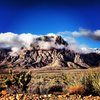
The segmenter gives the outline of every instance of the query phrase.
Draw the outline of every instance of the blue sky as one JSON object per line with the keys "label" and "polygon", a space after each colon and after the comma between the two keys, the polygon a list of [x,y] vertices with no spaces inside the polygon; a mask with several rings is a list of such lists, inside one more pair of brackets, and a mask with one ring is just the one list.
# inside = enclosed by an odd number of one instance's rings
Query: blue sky
{"label": "blue sky", "polygon": [[[41,34],[54,33],[68,31],[78,31],[80,27],[81,28],[88,29],[93,31],[98,30],[100,29],[100,1],[98,0],[1,0],[0,3],[0,32],[12,32],[20,34],[21,33],[26,33]],[[98,41],[88,38],[83,37],[79,37],[75,39],[81,44],[85,44],[89,46],[90,47],[96,47],[100,48],[100,41]]]}

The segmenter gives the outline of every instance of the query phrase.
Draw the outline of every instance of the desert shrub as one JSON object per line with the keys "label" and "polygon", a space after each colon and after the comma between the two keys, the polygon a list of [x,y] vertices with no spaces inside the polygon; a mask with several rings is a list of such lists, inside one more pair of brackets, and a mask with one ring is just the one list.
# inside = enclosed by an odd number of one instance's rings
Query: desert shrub
{"label": "desert shrub", "polygon": [[92,80],[92,85],[95,93],[99,95],[100,95],[100,73],[95,73],[91,76]]}
{"label": "desert shrub", "polygon": [[51,80],[50,80],[48,85],[51,86],[57,85],[60,84],[59,80],[53,79]]}
{"label": "desert shrub", "polygon": [[67,80],[66,78],[67,83],[66,87],[68,92],[76,94],[89,95],[100,95],[100,73],[98,72],[92,72],[92,71],[87,73],[81,74],[76,74],[70,75],[72,74],[67,75]]}
{"label": "desert shrub", "polygon": [[33,76],[31,82],[27,85],[29,86],[28,89],[28,93],[33,94],[46,94],[48,86],[47,88],[47,86],[45,80],[45,78],[39,76],[37,77],[35,76],[33,80]]}
{"label": "desert shrub", "polygon": [[85,90],[85,86],[81,84],[77,84],[73,86],[69,86],[68,91],[69,94],[80,94],[80,95],[84,94]]}
{"label": "desert shrub", "polygon": [[43,74],[45,73],[41,74],[43,73],[35,74],[33,75],[32,78],[31,82],[28,84],[29,88],[27,89],[29,89],[29,93],[44,94],[59,92],[74,94],[87,95],[100,95],[100,79],[99,81],[100,77],[100,73],[91,72],[79,73],[81,72],[77,73],[78,72],[74,73],[70,73],[64,74],[66,73],[53,74],[49,73],[49,74],[47,73]]}
{"label": "desert shrub", "polygon": [[100,95],[100,73],[97,73],[93,72],[95,73],[90,73],[86,76],[83,77],[83,81],[82,81],[85,86],[86,89],[85,94],[86,95],[91,95],[89,94],[96,95]]}
{"label": "desert shrub", "polygon": [[40,94],[40,90],[39,85],[35,85],[28,88],[28,93],[31,94]]}
{"label": "desert shrub", "polygon": [[83,77],[82,84],[84,84],[86,90],[85,91],[84,95],[88,95],[93,94],[93,90],[92,81],[90,75],[85,76]]}
{"label": "desert shrub", "polygon": [[81,77],[77,79],[78,76],[76,75],[71,75],[73,76],[69,75],[68,74],[67,81],[66,89],[69,94],[78,94],[83,95],[85,91],[85,87],[83,83],[82,85],[82,78],[84,77]]}
{"label": "desert shrub", "polygon": [[12,73],[14,74],[11,73],[13,72],[8,73],[12,75],[11,76],[6,78],[5,80],[4,78],[4,82],[7,87],[8,92],[14,93],[19,91],[22,92],[24,91],[25,93],[27,91],[28,83],[29,83],[31,79],[31,75],[30,72],[21,72],[17,74]]}
{"label": "desert shrub", "polygon": [[43,94],[47,94],[48,86],[42,85],[34,84],[28,88],[28,93],[31,94],[38,94],[42,95]]}
{"label": "desert shrub", "polygon": [[44,85],[40,85],[39,87],[40,91],[40,94],[47,94],[47,91],[48,87]]}

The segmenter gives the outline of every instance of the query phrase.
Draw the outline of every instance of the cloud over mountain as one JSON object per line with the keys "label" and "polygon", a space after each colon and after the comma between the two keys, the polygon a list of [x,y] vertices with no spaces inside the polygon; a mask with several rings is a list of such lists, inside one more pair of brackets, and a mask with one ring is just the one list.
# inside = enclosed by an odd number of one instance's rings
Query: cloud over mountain
{"label": "cloud over mountain", "polygon": [[[34,44],[39,45],[40,48],[43,49],[50,49],[51,47],[60,48],[64,48],[73,50],[77,52],[87,52],[85,53],[92,52],[87,49],[89,48],[86,44],[82,44],[82,45],[77,42],[75,38],[75,37],[79,37],[90,38],[94,40],[100,41],[100,30],[90,31],[92,30],[83,29],[79,29],[79,31],[72,31],[74,32],[67,31],[63,32],[51,33],[46,34],[45,36],[49,36],[49,38],[50,36],[49,41],[44,41],[44,38],[46,38],[42,35],[37,35],[30,33],[26,33],[18,34],[10,32],[5,33],[1,33],[0,36],[0,48],[12,48],[12,50],[16,52],[17,51],[23,46],[30,48],[30,44]],[[65,46],[61,44],[59,45],[60,44],[55,44],[55,40],[56,36],[58,36],[61,35],[64,39],[64,40],[68,42],[68,46],[66,48]],[[41,37],[41,39],[38,38]],[[53,35],[53,39],[52,37]]]}
{"label": "cloud over mountain", "polygon": [[0,48],[12,48],[13,51],[18,51],[22,46],[23,48],[23,46],[28,48],[29,49],[31,44],[33,44],[37,45],[42,49],[50,49],[51,47],[58,48],[65,48],[65,46],[61,44],[55,44],[56,40],[55,42],[56,35],[53,35],[53,37],[49,34],[48,34],[45,36],[40,35],[36,35],[29,33],[16,34],[11,32],[6,32],[8,33],[1,33],[0,36]]}

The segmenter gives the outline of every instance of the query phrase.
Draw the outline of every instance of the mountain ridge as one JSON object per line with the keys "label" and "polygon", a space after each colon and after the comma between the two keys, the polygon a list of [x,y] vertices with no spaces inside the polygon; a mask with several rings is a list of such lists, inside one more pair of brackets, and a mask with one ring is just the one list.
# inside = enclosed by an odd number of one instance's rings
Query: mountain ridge
{"label": "mountain ridge", "polygon": [[[41,41],[44,43],[45,43],[45,41],[48,46],[45,49],[45,47],[42,46],[43,45],[45,44],[41,44],[42,49],[37,43],[33,44],[29,44],[31,45],[28,47],[24,47],[26,46],[21,47],[18,52],[11,51],[11,49],[9,48],[1,48],[0,51],[0,66],[6,65],[6,66],[10,67],[14,67],[31,68],[44,68],[48,67],[55,68],[62,68],[64,67],[70,69],[83,69],[95,67],[99,67],[100,65],[100,53],[96,51],[97,52],[93,52],[96,50],[100,51],[98,50],[100,49],[95,49],[94,51],[90,53],[85,54],[83,53],[78,53],[74,51],[67,48],[68,47],[68,43],[60,36],[55,36],[57,37],[51,36],[44,36],[42,37],[38,37],[37,40],[38,42]],[[50,45],[48,44],[52,43],[52,45]],[[50,48],[47,49],[47,48],[48,47]]]}

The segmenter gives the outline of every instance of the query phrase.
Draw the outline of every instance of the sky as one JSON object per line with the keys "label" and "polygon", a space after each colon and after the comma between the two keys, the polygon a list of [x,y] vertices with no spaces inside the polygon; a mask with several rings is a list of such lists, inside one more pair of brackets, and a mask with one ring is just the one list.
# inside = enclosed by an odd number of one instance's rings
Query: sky
{"label": "sky", "polygon": [[[44,35],[50,33],[62,35],[65,38],[71,37],[72,39],[74,38],[79,44],[89,46],[87,47],[96,48],[100,48],[100,6],[100,1],[98,0],[0,0],[0,33],[1,33],[11,32],[19,34],[26,33],[30,33],[40,35]],[[84,30],[91,31],[88,36],[82,35],[75,36],[76,33],[78,34],[82,34],[83,33],[79,31],[82,30]],[[93,38],[92,39],[90,34],[94,34],[98,31],[97,35],[98,33],[99,38],[98,40]],[[75,34],[73,36],[73,33],[75,33]]]}

